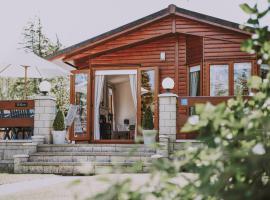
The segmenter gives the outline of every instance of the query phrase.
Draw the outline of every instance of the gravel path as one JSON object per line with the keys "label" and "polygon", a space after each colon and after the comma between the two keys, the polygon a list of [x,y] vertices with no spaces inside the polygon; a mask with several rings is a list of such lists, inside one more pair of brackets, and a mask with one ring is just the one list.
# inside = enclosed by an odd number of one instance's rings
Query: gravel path
{"label": "gravel path", "polygon": [[[143,184],[150,179],[150,174],[110,174],[108,175],[84,176],[67,176],[45,175],[9,175],[13,177],[20,176],[18,182],[8,183],[0,185],[0,200],[42,200],[76,200],[81,200],[101,192],[110,186],[111,182],[114,182],[128,178],[131,178],[132,182],[132,188],[136,189],[138,187]],[[183,177],[179,177],[172,180],[183,186],[186,182]],[[184,174],[190,178],[194,178],[194,175],[188,174]],[[107,181],[103,181],[106,177]],[[21,178],[25,176],[26,179]],[[0,177],[1,180],[1,174]]]}

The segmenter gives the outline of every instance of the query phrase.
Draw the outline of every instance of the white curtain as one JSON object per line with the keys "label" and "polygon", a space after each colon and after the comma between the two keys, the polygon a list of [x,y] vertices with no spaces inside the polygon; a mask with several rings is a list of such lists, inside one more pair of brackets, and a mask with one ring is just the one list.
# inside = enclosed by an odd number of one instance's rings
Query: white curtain
{"label": "white curtain", "polygon": [[198,93],[199,81],[199,71],[194,71],[196,72],[191,72],[190,75],[190,96],[195,96],[199,95],[196,93]]}
{"label": "white curtain", "polygon": [[134,104],[135,110],[137,110],[137,75],[135,74],[130,74],[129,76],[130,82],[131,92]]}
{"label": "white curtain", "polygon": [[112,88],[112,107],[113,121],[112,120],[113,126],[113,131],[116,131],[115,116],[115,104],[114,95],[115,97],[114,92],[114,88]]}
{"label": "white curtain", "polygon": [[[134,104],[134,107],[137,112],[137,74],[130,74],[129,76],[130,82],[131,92]],[[136,118],[137,120],[137,115],[135,115],[135,139],[137,135],[137,122]]]}
{"label": "white curtain", "polygon": [[100,138],[100,133],[99,116],[99,108],[102,95],[103,91],[104,79],[104,75],[96,75],[95,78],[95,94],[94,111],[94,138],[95,140],[99,140]]}

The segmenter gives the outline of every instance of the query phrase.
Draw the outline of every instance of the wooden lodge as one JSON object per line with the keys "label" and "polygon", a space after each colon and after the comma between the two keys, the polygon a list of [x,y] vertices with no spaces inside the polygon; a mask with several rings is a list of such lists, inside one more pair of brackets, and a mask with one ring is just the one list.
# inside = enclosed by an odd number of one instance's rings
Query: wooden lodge
{"label": "wooden lodge", "polygon": [[158,94],[166,92],[161,85],[163,78],[170,77],[176,82],[172,92],[178,95],[177,138],[188,138],[187,134],[180,133],[181,127],[189,115],[194,112],[193,105],[197,102],[209,102],[217,103],[237,94],[248,95],[247,81],[250,76],[261,73],[256,61],[256,55],[243,52],[240,49],[242,42],[250,37],[251,33],[240,29],[238,24],[202,14],[190,11],[171,5],[169,7],[125,25],[57,52],[48,59],[58,63],[65,62],[77,68],[71,78],[71,103],[79,105],[78,116],[72,129],[71,140],[106,143],[132,143],[136,135],[140,135],[139,128],[142,124],[142,116],[146,109],[150,108],[153,113],[154,126],[157,130],[160,122],[158,118]]}

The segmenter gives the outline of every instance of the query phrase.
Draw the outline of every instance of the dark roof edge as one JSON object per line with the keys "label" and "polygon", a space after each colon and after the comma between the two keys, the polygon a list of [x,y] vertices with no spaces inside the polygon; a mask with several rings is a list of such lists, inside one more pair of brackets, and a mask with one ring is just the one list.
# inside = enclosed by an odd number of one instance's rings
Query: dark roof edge
{"label": "dark roof edge", "polygon": [[176,8],[176,12],[196,18],[200,19],[201,20],[208,21],[217,24],[221,25],[238,30],[242,32],[246,32],[244,30],[240,29],[240,24],[233,22],[218,18],[207,15],[192,11],[177,7]]}
{"label": "dark roof edge", "polygon": [[168,13],[168,9],[166,8],[159,11],[142,18],[139,19],[124,25],[106,32],[94,37],[81,42],[66,48],[58,51],[46,57],[46,59],[51,59],[60,55],[71,51],[77,48],[79,48],[85,45],[105,38],[110,35],[118,33],[126,29],[133,28],[131,27],[136,26],[144,23],[155,18],[163,15],[167,13]]}
{"label": "dark roof edge", "polygon": [[192,11],[177,7],[174,5],[169,5],[168,8],[163,9],[159,11],[142,18],[139,19],[127,24],[94,37],[81,42],[66,48],[58,51],[46,57],[46,59],[52,59],[61,55],[72,51],[78,48],[85,46],[90,43],[92,43],[105,38],[111,35],[118,33],[122,31],[139,25],[163,15],[168,14],[179,13],[185,15],[202,20],[203,21],[207,21],[215,24],[224,26],[229,28],[248,33],[240,28],[240,24],[221,19],[207,15]]}

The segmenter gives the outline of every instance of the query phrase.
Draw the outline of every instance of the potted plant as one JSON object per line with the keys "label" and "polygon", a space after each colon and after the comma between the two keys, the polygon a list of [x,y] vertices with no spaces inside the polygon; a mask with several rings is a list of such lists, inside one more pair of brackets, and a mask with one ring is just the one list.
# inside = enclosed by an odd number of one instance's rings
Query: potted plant
{"label": "potted plant", "polygon": [[64,115],[61,109],[59,109],[53,123],[53,132],[52,130],[53,142],[55,144],[65,144],[66,142],[65,143],[66,132],[65,128]]}
{"label": "potted plant", "polygon": [[148,106],[145,111],[142,122],[142,126],[143,130],[142,130],[144,142],[144,144],[149,145],[150,145],[154,144],[156,140],[157,130],[154,130],[153,118],[153,114],[151,110],[150,106]]}

